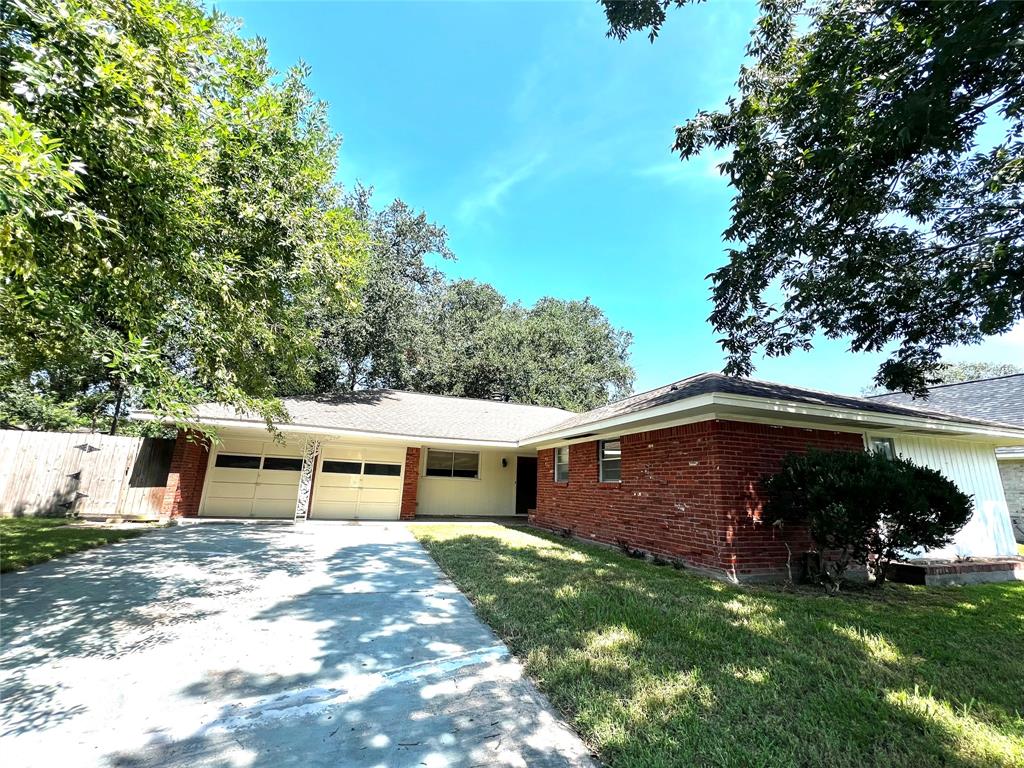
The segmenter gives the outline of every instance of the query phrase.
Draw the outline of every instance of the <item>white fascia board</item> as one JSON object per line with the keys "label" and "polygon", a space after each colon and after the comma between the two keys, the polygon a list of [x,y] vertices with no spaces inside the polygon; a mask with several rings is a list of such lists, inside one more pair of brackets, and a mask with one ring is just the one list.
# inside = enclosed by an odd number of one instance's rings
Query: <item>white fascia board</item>
{"label": "white fascia board", "polygon": [[911,432],[925,435],[957,437],[988,442],[1001,445],[1024,445],[1024,428],[1020,430],[960,422],[891,414],[825,405],[820,405],[734,394],[712,393],[687,398],[660,406],[565,429],[557,430],[520,441],[519,445],[542,448],[595,440],[610,434],[621,435],[660,429],[717,418],[764,423],[782,423],[803,428],[832,429],[851,432],[878,432],[889,430],[904,434]]}
{"label": "white fascia board", "polygon": [[[599,433],[607,433],[626,434],[664,428],[684,423],[706,420],[707,415],[688,412],[711,408],[714,404],[712,395],[706,394],[687,398],[651,408],[563,429],[558,429],[519,441],[519,446],[545,446],[556,443],[566,444],[596,439]],[[673,417],[682,420],[668,425]],[[573,438],[583,434],[589,435],[586,437]]]}
{"label": "white fascia board", "polygon": [[796,416],[838,422],[836,426],[855,426],[864,430],[892,429],[902,433],[913,432],[923,435],[950,435],[976,439],[984,438],[986,442],[996,442],[1007,445],[1024,444],[1024,429],[1005,428],[963,422],[932,419],[924,415],[918,417],[859,410],[836,406],[812,404],[731,394],[715,394],[716,407],[744,409],[773,413],[789,417]]}
{"label": "white fascia board", "polygon": [[[478,440],[353,430],[309,425],[275,423],[274,428],[285,434],[314,436],[329,439],[342,439],[360,441],[381,442],[405,445],[450,446],[458,447],[465,446],[507,449],[517,449],[517,443],[513,441],[498,441]],[[222,429],[229,429],[235,431],[249,431],[268,432],[265,422],[219,418],[212,419],[197,419],[196,423]]]}

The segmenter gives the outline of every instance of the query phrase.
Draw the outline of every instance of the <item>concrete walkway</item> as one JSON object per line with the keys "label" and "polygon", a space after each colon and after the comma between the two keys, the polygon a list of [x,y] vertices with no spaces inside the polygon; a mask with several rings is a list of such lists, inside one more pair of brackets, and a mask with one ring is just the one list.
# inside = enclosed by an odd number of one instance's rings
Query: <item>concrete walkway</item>
{"label": "concrete walkway", "polygon": [[402,524],[307,523],[301,526],[207,525],[170,529],[3,576],[0,622],[0,756],[8,766],[215,766],[219,768],[278,768],[282,766],[591,766],[584,745],[556,716],[499,642]]}

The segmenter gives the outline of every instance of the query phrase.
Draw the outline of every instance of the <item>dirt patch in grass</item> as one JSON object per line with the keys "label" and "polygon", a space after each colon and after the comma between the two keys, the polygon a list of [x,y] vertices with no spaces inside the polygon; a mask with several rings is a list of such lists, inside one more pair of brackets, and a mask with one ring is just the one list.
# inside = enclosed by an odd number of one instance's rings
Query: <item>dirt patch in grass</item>
{"label": "dirt patch in grass", "polygon": [[63,518],[0,518],[0,572],[9,572],[75,552],[142,535],[155,527],[151,524],[139,524],[128,527],[110,527],[99,525],[83,525],[76,521]]}
{"label": "dirt patch in grass", "polygon": [[609,766],[830,766],[834,768],[950,766],[1024,766],[1024,583],[938,588],[889,585],[885,589],[829,598],[815,591],[793,593],[777,587],[740,588],[626,557],[613,551],[498,525],[453,524],[415,525],[413,532],[486,620],[524,662],[529,674]]}

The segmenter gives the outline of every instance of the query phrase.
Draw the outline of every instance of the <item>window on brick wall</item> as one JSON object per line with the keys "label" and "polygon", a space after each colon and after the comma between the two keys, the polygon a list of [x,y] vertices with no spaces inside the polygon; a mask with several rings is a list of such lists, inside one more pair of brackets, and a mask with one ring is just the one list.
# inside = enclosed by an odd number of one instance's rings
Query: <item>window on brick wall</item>
{"label": "window on brick wall", "polygon": [[621,443],[620,439],[599,441],[599,474],[601,482],[621,482]]}
{"label": "window on brick wall", "polygon": [[569,478],[569,446],[564,446],[555,449],[554,456],[554,478],[556,482],[568,482]]}

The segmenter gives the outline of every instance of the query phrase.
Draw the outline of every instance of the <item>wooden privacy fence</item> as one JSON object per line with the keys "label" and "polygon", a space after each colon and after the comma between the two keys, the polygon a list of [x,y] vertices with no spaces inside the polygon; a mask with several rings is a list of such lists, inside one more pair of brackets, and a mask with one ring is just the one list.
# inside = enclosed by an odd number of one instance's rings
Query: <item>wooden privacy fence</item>
{"label": "wooden privacy fence", "polygon": [[55,433],[0,430],[0,516],[57,516],[76,515],[81,517],[104,518],[152,519],[160,515],[175,440],[80,433]]}

